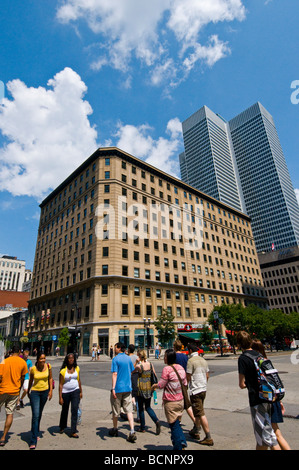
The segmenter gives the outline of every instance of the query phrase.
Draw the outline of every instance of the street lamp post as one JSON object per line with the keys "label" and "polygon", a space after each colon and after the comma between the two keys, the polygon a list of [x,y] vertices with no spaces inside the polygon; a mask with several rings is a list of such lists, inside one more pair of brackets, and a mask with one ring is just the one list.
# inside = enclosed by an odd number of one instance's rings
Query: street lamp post
{"label": "street lamp post", "polygon": [[76,303],[73,307],[75,311],[75,340],[74,349],[74,353],[77,359],[78,356],[77,345],[77,337],[78,331],[77,333],[78,317],[78,311],[79,313],[78,303]]}
{"label": "street lamp post", "polygon": [[147,345],[147,357],[149,357],[149,344],[150,330],[150,326],[151,320],[152,319],[148,318],[149,319],[143,318],[144,324],[144,349],[145,347],[145,331],[146,329]]}

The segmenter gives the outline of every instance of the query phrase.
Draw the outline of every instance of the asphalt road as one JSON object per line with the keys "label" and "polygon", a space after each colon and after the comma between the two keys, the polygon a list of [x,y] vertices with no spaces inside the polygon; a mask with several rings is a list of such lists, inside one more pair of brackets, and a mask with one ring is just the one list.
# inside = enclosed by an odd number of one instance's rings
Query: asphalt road
{"label": "asphalt road", "polygon": [[[79,359],[79,364],[81,372],[81,378],[82,384],[99,389],[110,390],[111,388],[111,371],[110,373],[111,364],[110,360],[101,358],[100,361],[95,362],[85,358],[83,363]],[[229,358],[231,359],[226,361],[226,358],[205,356],[209,366],[211,379],[214,377],[236,371],[236,382],[238,379],[238,373],[237,360],[238,356]],[[290,361],[289,355],[283,355],[275,354],[271,357],[283,378],[284,374],[288,373],[288,365]],[[55,358],[52,362],[50,357],[48,357],[48,361],[52,364],[54,380],[58,380],[60,367],[62,363],[62,358]],[[161,376],[161,373],[164,366],[164,362],[162,359],[158,360],[151,358],[150,359],[154,365],[158,378]]]}

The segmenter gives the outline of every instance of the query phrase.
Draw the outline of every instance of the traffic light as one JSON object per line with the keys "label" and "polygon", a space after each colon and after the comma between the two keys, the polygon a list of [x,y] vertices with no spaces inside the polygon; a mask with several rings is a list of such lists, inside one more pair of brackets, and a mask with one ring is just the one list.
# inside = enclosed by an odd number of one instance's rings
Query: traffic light
{"label": "traffic light", "polygon": [[218,331],[219,327],[219,321],[218,319],[214,319],[213,322],[213,326],[216,331]]}

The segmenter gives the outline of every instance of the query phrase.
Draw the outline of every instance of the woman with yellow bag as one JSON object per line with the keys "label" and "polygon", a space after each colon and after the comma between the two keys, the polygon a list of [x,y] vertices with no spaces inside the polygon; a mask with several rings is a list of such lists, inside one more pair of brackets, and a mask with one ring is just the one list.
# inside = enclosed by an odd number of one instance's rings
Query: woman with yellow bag
{"label": "woman with yellow bag", "polygon": [[139,432],[145,432],[145,418],[144,407],[145,410],[156,425],[156,435],[160,435],[160,430],[161,428],[160,423],[154,411],[151,407],[151,398],[153,393],[151,389],[152,385],[152,375],[155,375],[155,371],[151,363],[147,359],[147,352],[143,350],[137,353],[140,360],[140,362],[135,364],[135,370],[137,370],[139,375],[138,382],[138,394],[137,398],[139,414],[140,418],[140,427]]}

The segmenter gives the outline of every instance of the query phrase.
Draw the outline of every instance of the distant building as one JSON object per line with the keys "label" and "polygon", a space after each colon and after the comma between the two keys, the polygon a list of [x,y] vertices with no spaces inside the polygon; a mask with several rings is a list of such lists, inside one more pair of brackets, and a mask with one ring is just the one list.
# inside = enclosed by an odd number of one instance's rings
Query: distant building
{"label": "distant building", "polygon": [[0,258],[0,290],[13,291],[22,291],[24,282],[30,281],[32,274],[30,270],[26,269],[25,261],[19,260],[15,257],[6,255],[2,255]]}
{"label": "distant building", "polygon": [[286,313],[299,312],[299,246],[295,246],[267,253],[261,253],[258,255],[267,296],[271,309],[281,309]]}
{"label": "distant building", "polygon": [[16,310],[24,308],[28,309],[28,302],[30,298],[30,293],[28,292],[3,291],[2,291],[0,291],[0,309],[4,310],[5,309],[9,309]]}
{"label": "distant building", "polygon": [[32,271],[28,269],[26,269],[25,272],[24,280],[22,288],[23,293],[24,292],[30,292],[32,283]]}
{"label": "distant building", "polygon": [[30,296],[30,292],[3,291],[0,291],[0,334],[2,338],[8,339],[13,342],[19,341],[21,335],[26,329],[26,322],[28,314],[28,303]]}
{"label": "distant building", "polygon": [[247,214],[250,218],[257,251],[258,253],[271,251],[273,247],[278,250],[292,246],[299,245],[299,208],[273,118],[269,113],[260,103],[256,103],[228,122],[205,106],[184,121],[182,125],[185,151],[179,156],[182,180],[187,183],[230,206]]}

